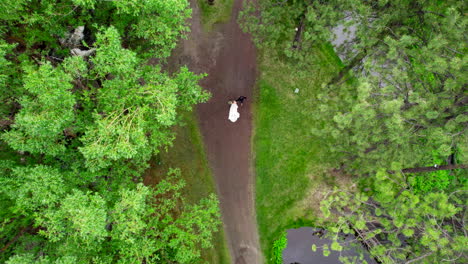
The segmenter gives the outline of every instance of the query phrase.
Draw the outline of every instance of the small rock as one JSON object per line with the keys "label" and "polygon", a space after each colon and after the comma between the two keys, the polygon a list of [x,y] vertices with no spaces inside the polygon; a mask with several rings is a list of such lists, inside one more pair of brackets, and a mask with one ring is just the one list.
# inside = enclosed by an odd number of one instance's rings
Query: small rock
{"label": "small rock", "polygon": [[294,91],[294,93],[298,94],[297,93],[299,92],[299,89],[297,87]]}
{"label": "small rock", "polygon": [[78,48],[75,48],[71,50],[71,54],[75,56],[80,56],[85,57],[89,56],[95,52],[95,48],[93,48],[89,50],[82,50]]}

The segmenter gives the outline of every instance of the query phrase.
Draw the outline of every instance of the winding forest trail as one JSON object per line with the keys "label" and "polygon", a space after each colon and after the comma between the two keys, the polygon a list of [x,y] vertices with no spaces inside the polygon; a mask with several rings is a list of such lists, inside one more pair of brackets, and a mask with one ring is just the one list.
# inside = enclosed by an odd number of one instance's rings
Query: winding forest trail
{"label": "winding forest trail", "polygon": [[[176,51],[178,64],[187,64],[192,71],[199,73],[205,72],[209,75],[200,83],[204,88],[212,93],[212,97],[208,102],[198,106],[199,121],[210,165],[213,171],[218,192],[225,231],[227,238],[233,264],[252,264],[263,263],[257,230],[254,203],[254,176],[252,167],[251,150],[252,118],[250,101],[252,97],[256,76],[256,52],[249,35],[243,33],[236,22],[240,10],[242,6],[242,0],[234,0],[232,15],[229,22],[218,26],[211,32],[207,33],[202,30],[200,11],[195,0],[190,0],[193,11],[191,24],[192,30],[187,40],[182,41],[181,46]],[[248,98],[242,107],[239,107],[240,118],[237,122],[233,123],[228,120],[229,106],[226,102],[230,99],[234,99],[242,95]]]}

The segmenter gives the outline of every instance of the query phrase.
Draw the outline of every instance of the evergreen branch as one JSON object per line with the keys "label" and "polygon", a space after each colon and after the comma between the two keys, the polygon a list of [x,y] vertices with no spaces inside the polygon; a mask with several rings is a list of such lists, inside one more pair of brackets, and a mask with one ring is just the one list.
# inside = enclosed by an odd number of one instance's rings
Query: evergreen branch
{"label": "evergreen branch", "polygon": [[447,49],[455,53],[462,55],[464,55],[464,53],[462,53],[454,49],[448,47],[444,47]]}
{"label": "evergreen branch", "polygon": [[284,4],[290,0],[284,0],[282,1],[278,1],[278,2],[273,4],[273,6],[279,6]]}
{"label": "evergreen branch", "polygon": [[413,259],[409,261],[405,262],[405,264],[409,264],[420,260],[429,256],[433,254],[435,252],[429,252],[423,255]]}
{"label": "evergreen branch", "polygon": [[421,12],[425,14],[428,13],[429,14],[433,14],[441,17],[446,18],[446,16],[442,14],[431,11],[426,11],[422,10]]}
{"label": "evergreen branch", "polygon": [[442,261],[449,262],[453,262],[460,258],[463,254],[464,256],[463,252],[460,252],[460,254],[458,254],[458,256],[454,258],[450,259],[442,259]]}

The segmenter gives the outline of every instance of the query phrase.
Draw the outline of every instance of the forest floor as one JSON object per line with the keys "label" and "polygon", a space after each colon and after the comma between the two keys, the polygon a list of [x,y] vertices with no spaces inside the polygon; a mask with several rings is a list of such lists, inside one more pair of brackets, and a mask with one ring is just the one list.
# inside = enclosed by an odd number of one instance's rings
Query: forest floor
{"label": "forest floor", "polygon": [[[243,33],[237,23],[238,14],[242,7],[242,0],[234,0],[230,20],[226,23],[213,25],[211,31],[207,32],[202,21],[201,10],[196,0],[191,0],[192,11],[191,30],[188,36],[174,52],[172,59],[174,65],[188,65],[191,71],[198,73],[208,73],[207,77],[202,80],[201,85],[213,95],[207,103],[199,105],[197,109],[200,128],[210,166],[213,172],[220,204],[224,228],[233,264],[255,264],[263,262],[257,230],[254,203],[254,178],[251,154],[251,141],[252,125],[251,102],[256,76],[256,52],[249,35]],[[239,108],[240,118],[237,122],[231,123],[228,119],[229,106],[227,103],[229,99],[235,99],[242,95],[248,98],[243,106]]]}

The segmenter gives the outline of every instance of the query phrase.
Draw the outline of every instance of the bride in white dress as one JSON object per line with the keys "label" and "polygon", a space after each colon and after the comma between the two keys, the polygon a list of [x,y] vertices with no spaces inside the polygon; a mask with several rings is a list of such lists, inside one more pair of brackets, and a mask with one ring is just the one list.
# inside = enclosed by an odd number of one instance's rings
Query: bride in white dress
{"label": "bride in white dress", "polygon": [[228,119],[232,122],[236,122],[240,115],[238,111],[238,106],[236,101],[232,101],[231,103],[230,112],[229,110],[229,115]]}

